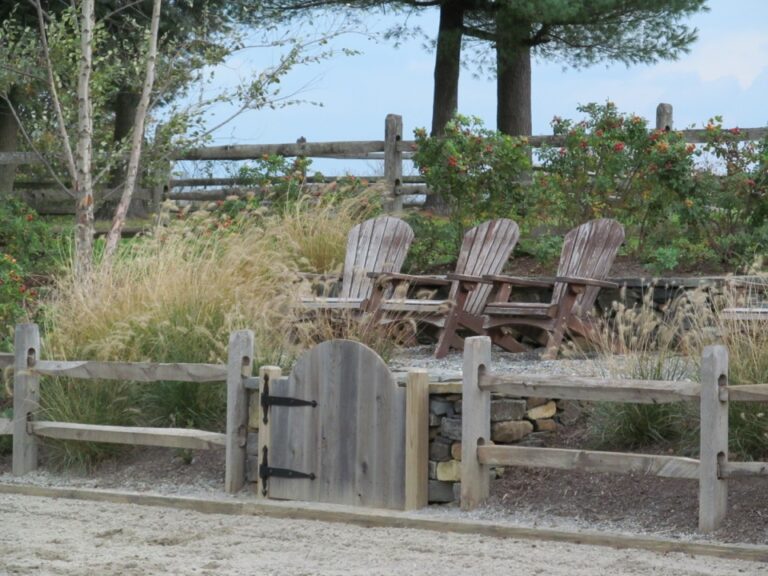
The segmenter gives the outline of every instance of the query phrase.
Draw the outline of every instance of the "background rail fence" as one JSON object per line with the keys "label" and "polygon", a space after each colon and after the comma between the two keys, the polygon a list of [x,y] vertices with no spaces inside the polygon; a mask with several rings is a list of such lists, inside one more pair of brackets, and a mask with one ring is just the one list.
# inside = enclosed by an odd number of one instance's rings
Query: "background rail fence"
{"label": "background rail fence", "polygon": [[[490,338],[480,336],[467,339],[465,343],[463,381],[461,505],[466,511],[475,508],[489,496],[490,484],[489,466],[526,466],[597,472],[629,473],[638,472],[665,477],[699,480],[699,531],[706,532],[716,529],[725,517],[727,509],[727,485],[729,480],[745,477],[768,476],[768,462],[737,462],[728,460],[728,401],[747,401],[768,402],[768,384],[728,387],[728,353],[724,346],[711,346],[704,349],[699,382],[679,381],[603,380],[589,378],[496,373],[492,371]],[[698,460],[684,457],[552,448],[489,445],[491,392],[498,392],[521,397],[542,397],[562,399],[652,404],[699,400],[701,413],[700,454]]]}
{"label": "background rail fence", "polygon": [[[251,190],[240,177],[172,178],[172,166],[174,162],[191,161],[227,162],[256,160],[271,156],[383,161],[383,170],[381,174],[357,177],[380,185],[384,207],[390,211],[398,210],[416,195],[431,194],[422,177],[404,175],[403,163],[410,161],[416,148],[416,141],[403,139],[403,118],[395,114],[388,114],[385,119],[384,140],[313,142],[300,141],[295,143],[248,145],[230,145],[195,148],[177,153],[170,158],[169,177],[165,185],[137,191],[137,202],[146,204],[148,209],[157,210],[162,199],[193,201],[217,201],[233,195],[244,195]],[[20,182],[15,185],[20,195],[41,213],[55,213],[74,212],[74,203],[64,190],[57,190],[51,182]],[[663,103],[657,106],[655,130],[671,130],[674,126],[672,105]],[[34,153],[0,153],[0,164],[37,164],[41,162]],[[768,136],[768,127],[740,128],[738,133],[730,136],[734,141],[751,141],[760,140]],[[549,135],[537,135],[527,138],[532,148],[563,145],[564,137]],[[708,135],[707,129],[688,129],[680,131],[688,143],[705,143]],[[310,185],[331,182],[346,175],[329,175],[319,182],[312,176],[306,180]]]}
{"label": "background rail fence", "polygon": [[[41,437],[56,439],[189,449],[225,449],[225,490],[230,493],[239,491],[245,484],[246,472],[246,445],[249,411],[249,389],[258,389],[258,378],[251,378],[254,353],[254,334],[246,330],[231,333],[226,364],[142,363],[85,361],[53,361],[40,359],[40,338],[38,325],[23,324],[16,326],[14,347],[13,420],[0,418],[0,433],[13,435],[12,469],[13,475],[23,475],[38,468],[38,444]],[[98,425],[40,420],[40,380],[42,376],[55,376],[82,379],[117,380],[139,382],[174,381],[187,382],[227,382],[226,432],[222,433],[191,429],[138,427]]]}

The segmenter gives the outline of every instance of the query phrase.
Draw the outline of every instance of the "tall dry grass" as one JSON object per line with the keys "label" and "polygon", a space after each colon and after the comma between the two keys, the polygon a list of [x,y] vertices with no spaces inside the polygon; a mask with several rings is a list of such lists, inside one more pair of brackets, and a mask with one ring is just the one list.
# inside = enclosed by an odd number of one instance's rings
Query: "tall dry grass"
{"label": "tall dry grass", "polygon": [[[768,280],[752,280],[751,293],[736,283],[726,284],[721,294],[705,288],[682,293],[660,308],[654,306],[649,292],[639,306],[631,307],[614,303],[614,317],[601,333],[597,346],[602,352],[598,360],[606,375],[611,377],[656,380],[698,379],[700,357],[705,346],[716,344],[726,345],[729,355],[729,384],[734,386],[768,382],[768,322],[735,320],[722,313],[724,309],[745,306],[754,295],[768,293]],[[659,405],[606,404],[600,403],[592,407],[590,426],[593,437],[601,444],[617,447],[639,447],[653,444],[676,443],[682,453],[696,454],[698,448],[699,426],[697,405],[690,403]],[[731,402],[730,407],[730,448],[735,458],[760,459],[768,457],[768,419],[764,405],[757,403]]]}
{"label": "tall dry grass", "polygon": [[[68,273],[59,278],[52,299],[46,304],[45,354],[60,359],[93,359],[109,361],[226,362],[229,333],[245,327],[255,332],[257,364],[276,364],[287,368],[311,339],[297,339],[295,325],[306,320],[296,306],[300,292],[308,289],[299,272],[306,270],[321,272],[341,270],[348,230],[372,211],[370,200],[365,197],[337,201],[305,200],[274,213],[247,214],[231,227],[221,228],[217,215],[205,213],[161,229],[123,249],[112,266],[97,265],[87,282],[77,282]],[[225,390],[220,384],[155,383],[142,385],[110,382],[74,382],[61,379],[44,382],[42,402],[49,419],[93,423],[189,426],[207,429],[223,429],[224,423]],[[101,449],[76,448],[67,443],[62,461],[86,464],[103,455]],[[348,331],[353,335],[358,323],[350,321]]]}

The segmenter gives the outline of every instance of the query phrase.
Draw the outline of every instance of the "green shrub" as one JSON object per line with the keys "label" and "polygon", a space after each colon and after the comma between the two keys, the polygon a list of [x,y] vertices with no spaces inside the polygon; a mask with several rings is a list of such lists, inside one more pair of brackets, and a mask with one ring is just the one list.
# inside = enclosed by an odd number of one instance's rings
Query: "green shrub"
{"label": "green shrub", "polygon": [[417,129],[415,133],[417,150],[412,158],[429,187],[447,202],[450,212],[449,216],[455,228],[455,251],[460,247],[464,231],[481,222],[492,218],[503,217],[518,219],[526,212],[526,196],[524,183],[530,170],[530,149],[525,138],[515,138],[493,131],[485,129],[479,119],[458,115],[446,125],[444,137],[429,137],[424,129]]}
{"label": "green shrub", "polygon": [[408,252],[404,268],[408,273],[425,274],[453,270],[458,257],[455,240],[460,231],[456,227],[456,223],[447,218],[415,212],[407,215],[406,220],[414,231],[414,240]]}

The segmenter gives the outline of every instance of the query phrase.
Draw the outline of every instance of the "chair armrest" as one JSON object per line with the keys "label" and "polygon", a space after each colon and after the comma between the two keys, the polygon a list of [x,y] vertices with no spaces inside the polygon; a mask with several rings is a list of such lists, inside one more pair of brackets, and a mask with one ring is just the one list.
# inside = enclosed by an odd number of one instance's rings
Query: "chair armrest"
{"label": "chair armrest", "polygon": [[413,275],[399,273],[377,272],[368,272],[367,276],[376,279],[378,284],[395,283],[400,283],[405,282],[416,285],[436,285],[434,286],[450,285],[452,282],[443,276]]}
{"label": "chair armrest", "polygon": [[342,277],[341,274],[315,273],[305,272],[298,272],[297,274],[301,279],[305,279],[315,281],[336,281],[341,280]]}
{"label": "chair armrest", "polygon": [[453,273],[449,273],[445,276],[448,280],[461,282],[466,283],[477,283],[492,284],[492,280],[487,279],[484,277],[475,276]]}
{"label": "chair armrest", "polygon": [[594,286],[604,288],[618,288],[618,283],[607,281],[587,278],[559,276],[555,278],[555,282],[561,282],[573,285],[588,286]]}
{"label": "chair armrest", "polygon": [[522,287],[534,287],[545,288],[552,287],[556,280],[547,280],[527,278],[507,276],[491,275],[486,275],[482,278],[495,284],[507,284]]}

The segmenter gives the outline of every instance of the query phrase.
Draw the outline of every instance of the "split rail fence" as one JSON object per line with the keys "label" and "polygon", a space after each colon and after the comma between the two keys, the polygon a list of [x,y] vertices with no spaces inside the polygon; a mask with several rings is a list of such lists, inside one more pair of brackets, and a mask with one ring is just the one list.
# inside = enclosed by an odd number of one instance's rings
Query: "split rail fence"
{"label": "split rail fence", "polygon": [[[254,337],[252,331],[240,331],[230,334],[227,364],[157,363],[102,362],[94,361],[52,361],[40,359],[40,338],[38,326],[34,324],[21,324],[16,327],[15,336],[13,419],[0,419],[0,434],[11,434],[13,438],[12,471],[14,475],[22,475],[37,469],[39,437],[56,439],[189,449],[225,449],[225,490],[230,493],[239,491],[245,484],[247,430],[248,426],[248,388],[258,388],[258,380],[251,377],[254,351]],[[177,381],[182,382],[226,382],[227,391],[226,433],[190,429],[114,426],[38,420],[40,413],[40,380],[43,375],[83,379],[114,380],[137,382]]]}
{"label": "split rail fence", "polygon": [[[430,193],[422,176],[404,176],[403,163],[411,159],[416,146],[416,141],[403,139],[403,116],[388,114],[385,119],[384,140],[308,142],[250,145],[228,145],[197,148],[176,153],[169,159],[170,163],[182,161],[243,161],[260,159],[267,155],[294,157],[383,161],[383,175],[358,176],[370,182],[382,182],[383,205],[389,210],[401,209],[404,201],[411,197]],[[139,199],[149,204],[151,208],[157,208],[162,198],[191,201],[207,201],[222,200],[231,195],[243,194],[248,190],[241,179],[235,177],[215,178],[169,178],[166,185],[138,192]],[[52,183],[26,182],[17,184],[24,198],[41,213],[48,213],[45,207],[53,202],[58,206],[54,212],[59,213],[63,210],[73,210],[73,204],[63,191],[54,189]],[[657,106],[655,128],[659,130],[670,130],[673,126],[673,105],[662,103]],[[41,162],[34,153],[0,153],[0,164],[31,164]],[[768,127],[740,128],[732,138],[739,141],[761,140],[768,135]],[[537,135],[529,137],[529,143],[534,149],[544,145],[561,146],[563,138],[551,135]],[[688,143],[706,143],[707,133],[706,129],[686,129],[681,132]],[[328,176],[324,181],[335,181],[339,176]],[[313,183],[314,179],[310,177],[307,182]],[[173,172],[169,164],[169,175]]]}
{"label": "split rail fence", "polygon": [[[699,480],[699,531],[706,532],[716,529],[725,517],[727,509],[727,485],[729,480],[745,477],[768,476],[768,462],[736,462],[728,460],[728,401],[768,402],[768,384],[729,387],[728,382],[728,353],[724,346],[709,346],[704,351],[701,364],[700,382],[686,381],[606,380],[575,377],[496,373],[492,370],[490,338],[481,336],[465,340],[463,375],[461,505],[464,510],[474,509],[489,496],[489,466],[525,466],[587,471],[623,473],[638,472],[665,477]],[[652,404],[699,400],[701,409],[700,459],[663,455],[652,455],[553,448],[489,445],[491,392],[497,392],[523,397],[542,397],[562,399]]]}

